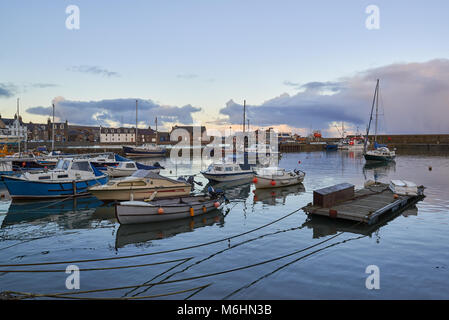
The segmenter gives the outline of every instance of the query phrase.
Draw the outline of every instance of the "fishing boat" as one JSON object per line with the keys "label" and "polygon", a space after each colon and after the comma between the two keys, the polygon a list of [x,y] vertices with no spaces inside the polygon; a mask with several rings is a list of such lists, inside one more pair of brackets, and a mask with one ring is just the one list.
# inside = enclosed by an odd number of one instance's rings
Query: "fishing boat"
{"label": "fishing boat", "polygon": [[[377,82],[374,95],[371,111],[369,123],[367,129],[367,133],[365,138],[364,149],[364,157],[366,161],[389,162],[394,161],[396,156],[395,151],[391,151],[388,147],[384,146],[378,147],[377,138],[378,116],[379,87],[379,78]],[[368,140],[371,123],[373,119],[374,106],[376,106],[375,130],[374,145],[375,149],[371,150],[367,150],[368,146]]]}
{"label": "fishing boat", "polygon": [[25,172],[16,176],[11,176],[3,175],[2,177],[5,185],[12,199],[56,198],[61,197],[68,197],[84,195],[88,194],[88,188],[95,185],[104,185],[108,180],[108,176],[98,171],[90,164],[88,160],[68,158],[59,160],[56,168],[51,170],[33,171]]}
{"label": "fishing boat", "polygon": [[187,218],[207,213],[220,207],[225,199],[222,195],[197,195],[193,196],[181,197],[177,199],[170,199],[143,201],[129,201],[121,202],[115,206],[116,218],[120,224],[127,224],[148,223],[166,221]]}
{"label": "fishing boat", "polygon": [[161,167],[141,165],[140,169],[135,161],[120,161],[117,166],[108,166],[106,169],[107,174],[111,177],[125,177],[130,176],[138,170],[141,169],[150,171],[158,174],[160,173],[160,169]]}
{"label": "fishing boat", "polygon": [[283,168],[275,167],[267,167],[265,168],[261,168],[256,171],[256,175],[253,181],[256,187],[260,189],[262,188],[266,188],[283,187],[298,184],[303,182],[305,176],[305,172],[298,170],[294,170],[288,171]]}
{"label": "fishing boat", "polygon": [[250,179],[254,177],[255,173],[253,169],[248,165],[240,164],[225,162],[218,162],[216,163],[212,163],[205,171],[201,171],[201,174],[206,178],[211,181],[220,182],[232,181],[246,179]]}
{"label": "fishing boat", "polygon": [[152,143],[150,144],[144,144],[141,146],[124,146],[122,147],[124,152],[126,156],[133,157],[161,157],[165,156],[166,152],[166,149],[162,147]]}
{"label": "fishing boat", "polygon": [[105,201],[123,201],[132,199],[137,200],[142,200],[148,197],[156,191],[158,191],[157,198],[186,196],[190,194],[192,186],[187,182],[175,180],[158,174],[148,170],[138,170],[130,176],[111,180],[106,184],[92,187],[88,190],[99,199]]}

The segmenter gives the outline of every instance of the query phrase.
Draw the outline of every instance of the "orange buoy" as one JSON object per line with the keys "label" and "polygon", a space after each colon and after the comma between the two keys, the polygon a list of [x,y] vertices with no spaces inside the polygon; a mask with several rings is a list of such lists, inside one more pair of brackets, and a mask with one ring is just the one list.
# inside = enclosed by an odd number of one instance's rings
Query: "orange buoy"
{"label": "orange buoy", "polygon": [[157,212],[159,213],[157,214],[163,214],[164,213],[164,209],[160,207],[160,209],[159,207]]}
{"label": "orange buoy", "polygon": [[398,199],[400,197],[396,194],[395,193],[393,197],[395,198],[393,199]]}
{"label": "orange buoy", "polygon": [[257,177],[254,177],[253,182],[254,183],[256,184],[258,181]]}
{"label": "orange buoy", "polygon": [[191,215],[193,218],[194,214],[194,210],[193,207],[190,207],[190,211],[189,209],[190,213],[190,217]]}
{"label": "orange buoy", "polygon": [[207,212],[207,208],[204,206],[202,207],[203,213],[206,213]]}
{"label": "orange buoy", "polygon": [[22,167],[25,167],[26,166],[26,162],[22,162]]}
{"label": "orange buoy", "polygon": [[258,199],[257,195],[256,194],[254,197],[254,201],[256,201],[257,203]]}
{"label": "orange buoy", "polygon": [[277,185],[276,184],[276,183],[273,179],[271,182],[272,187],[273,186]]}
{"label": "orange buoy", "polygon": [[329,212],[329,216],[332,218],[336,218],[337,216],[337,212],[338,214],[337,210],[330,209]]}
{"label": "orange buoy", "polygon": [[217,208],[221,205],[220,204],[218,201],[214,203],[214,207]]}

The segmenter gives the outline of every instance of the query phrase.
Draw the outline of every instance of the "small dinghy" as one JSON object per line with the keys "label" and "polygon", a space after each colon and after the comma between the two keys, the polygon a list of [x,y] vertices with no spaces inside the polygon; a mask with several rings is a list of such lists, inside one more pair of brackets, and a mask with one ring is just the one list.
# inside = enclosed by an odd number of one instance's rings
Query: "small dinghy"
{"label": "small dinghy", "polygon": [[300,170],[286,171],[285,169],[276,167],[268,167],[257,170],[256,175],[253,181],[257,189],[258,188],[265,188],[284,187],[298,184],[303,182],[305,176],[304,172]]}
{"label": "small dinghy", "polygon": [[409,181],[401,180],[392,180],[390,183],[389,187],[392,192],[398,195],[409,196],[415,196],[419,195],[419,190],[418,186],[414,183]]}
{"label": "small dinghy", "polygon": [[[145,201],[127,201],[119,203],[115,207],[116,218],[120,224],[129,224],[148,223],[166,221],[191,217],[207,213],[220,207],[225,198],[222,194],[215,193],[210,195],[199,195],[176,198],[159,200],[155,200],[149,199]],[[151,196],[154,198],[155,194]]]}

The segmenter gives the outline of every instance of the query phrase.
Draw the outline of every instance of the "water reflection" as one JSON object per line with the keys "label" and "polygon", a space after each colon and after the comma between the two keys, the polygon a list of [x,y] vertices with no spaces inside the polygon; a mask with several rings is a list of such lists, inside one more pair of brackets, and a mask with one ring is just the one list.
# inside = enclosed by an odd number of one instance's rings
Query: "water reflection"
{"label": "water reflection", "polygon": [[224,226],[224,216],[218,209],[211,212],[200,216],[187,219],[183,219],[177,220],[146,224],[128,225],[120,225],[117,231],[115,244],[116,250],[130,244],[151,246],[151,240],[155,240],[169,238],[181,233],[190,232],[203,227],[216,225],[220,227]]}
{"label": "water reflection", "polygon": [[2,223],[1,228],[3,228],[17,224],[26,223],[37,225],[45,224],[53,221],[65,229],[70,229],[89,228],[92,216],[97,207],[104,206],[103,202],[92,196],[87,196],[70,199],[60,200],[30,201],[12,201],[5,218]]}
{"label": "water reflection", "polygon": [[278,204],[285,204],[286,200],[288,196],[296,196],[300,195],[305,192],[305,188],[303,184],[301,184],[285,187],[279,188],[257,189],[253,191],[254,195],[253,202],[255,203],[260,202],[267,205],[274,206]]}
{"label": "water reflection", "polygon": [[250,193],[252,179],[243,179],[239,180],[226,182],[214,183],[208,183],[203,190],[203,192],[207,192],[210,185],[216,190],[222,190],[227,198],[227,199],[232,200],[246,200]]}
{"label": "water reflection", "polygon": [[363,174],[365,178],[365,180],[372,179],[377,182],[379,179],[383,178],[387,178],[391,173],[392,172],[396,172],[396,163],[394,162],[387,162],[389,163],[380,162],[376,163],[376,162],[368,162],[364,165],[363,170]]}

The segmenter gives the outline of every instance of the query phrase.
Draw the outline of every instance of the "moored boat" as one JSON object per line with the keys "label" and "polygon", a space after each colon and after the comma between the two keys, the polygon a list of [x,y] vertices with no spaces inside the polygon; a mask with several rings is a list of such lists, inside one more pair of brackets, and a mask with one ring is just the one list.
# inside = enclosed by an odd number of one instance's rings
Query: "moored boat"
{"label": "moored boat", "polygon": [[268,167],[256,170],[256,175],[253,181],[257,189],[258,188],[266,188],[283,187],[298,184],[303,182],[305,176],[305,172],[298,170],[288,171],[282,168],[274,167]]}
{"label": "moored boat", "polygon": [[145,144],[141,146],[123,146],[123,152],[124,152],[126,156],[133,157],[160,157],[165,156],[166,152],[166,149],[159,146],[155,144]]}
{"label": "moored boat", "polygon": [[121,201],[130,200],[131,196],[135,200],[142,200],[149,197],[153,192],[158,191],[157,198],[186,196],[190,194],[192,186],[185,182],[168,178],[147,170],[137,170],[135,173],[128,177],[114,179],[103,185],[95,186],[89,189],[89,192],[96,196],[98,199],[108,201]]}
{"label": "moored boat", "polygon": [[224,200],[224,197],[220,195],[194,195],[196,196],[181,197],[177,199],[166,199],[146,202],[144,201],[127,201],[119,203],[115,206],[116,218],[120,224],[129,224],[146,223],[166,221],[186,218],[207,213],[220,207]]}
{"label": "moored boat", "polygon": [[[120,161],[117,166],[109,166],[106,168],[107,174],[111,177],[125,177],[130,176],[134,173],[139,169],[136,162],[134,161]],[[160,173],[160,167],[148,166],[141,165],[140,169],[147,170],[148,170],[155,173]]]}
{"label": "moored boat", "polygon": [[54,198],[78,196],[88,194],[88,188],[92,186],[105,184],[108,180],[108,176],[103,174],[97,170],[90,164],[88,160],[67,158],[67,159],[60,159],[55,169],[49,170],[25,172],[16,176],[2,176],[5,185],[12,199]]}
{"label": "moored boat", "polygon": [[224,162],[218,162],[210,165],[207,170],[201,172],[202,175],[211,181],[222,182],[239,180],[246,179],[250,179],[254,177],[255,173],[252,168],[248,165],[232,163]]}

